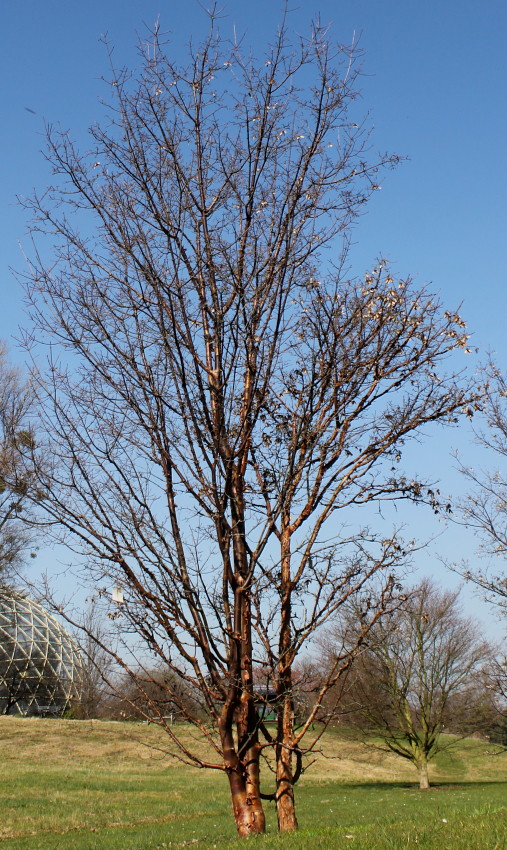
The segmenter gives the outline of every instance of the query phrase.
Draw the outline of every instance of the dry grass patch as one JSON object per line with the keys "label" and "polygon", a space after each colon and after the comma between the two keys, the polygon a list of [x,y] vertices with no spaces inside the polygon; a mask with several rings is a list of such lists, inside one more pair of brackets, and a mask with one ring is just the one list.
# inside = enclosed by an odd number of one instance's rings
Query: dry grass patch
{"label": "dry grass patch", "polygon": [[[92,720],[86,721],[9,717],[0,717],[0,746],[3,763],[13,760],[19,763],[20,755],[27,766],[42,762],[54,765],[70,764],[91,768],[94,764],[135,771],[165,771],[171,766],[177,766],[179,771],[188,771],[194,775],[194,769],[182,764],[177,758],[177,747],[164,730],[155,724]],[[391,753],[381,751],[352,738],[346,731],[332,729],[323,736],[319,751],[308,757],[311,763],[305,776],[310,781],[337,780],[345,782],[415,782],[415,768],[407,761]],[[430,765],[430,772],[434,781],[457,779],[464,781],[505,780],[507,760],[498,748],[479,739],[457,741],[457,746],[439,755]],[[178,725],[177,732],[184,742],[198,748],[201,754],[214,758],[209,744],[198,735],[193,727]]]}

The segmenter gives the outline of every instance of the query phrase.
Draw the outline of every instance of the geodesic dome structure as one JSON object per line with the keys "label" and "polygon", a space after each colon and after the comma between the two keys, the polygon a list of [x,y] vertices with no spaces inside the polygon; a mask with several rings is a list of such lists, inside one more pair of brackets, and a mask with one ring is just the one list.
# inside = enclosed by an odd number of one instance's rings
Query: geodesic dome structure
{"label": "geodesic dome structure", "polygon": [[47,612],[41,605],[18,592],[6,587],[0,587],[0,714],[43,715],[61,715],[72,701],[79,699],[84,670],[82,659],[76,643],[56,619]]}

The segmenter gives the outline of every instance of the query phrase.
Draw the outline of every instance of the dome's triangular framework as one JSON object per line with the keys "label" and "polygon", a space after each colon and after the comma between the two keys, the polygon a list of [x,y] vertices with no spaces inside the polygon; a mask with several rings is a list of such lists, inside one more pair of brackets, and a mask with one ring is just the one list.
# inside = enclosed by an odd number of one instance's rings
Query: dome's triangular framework
{"label": "dome's triangular framework", "polygon": [[37,602],[10,588],[0,587],[0,714],[62,714],[73,701],[79,700],[84,670],[82,659],[76,643],[58,621]]}

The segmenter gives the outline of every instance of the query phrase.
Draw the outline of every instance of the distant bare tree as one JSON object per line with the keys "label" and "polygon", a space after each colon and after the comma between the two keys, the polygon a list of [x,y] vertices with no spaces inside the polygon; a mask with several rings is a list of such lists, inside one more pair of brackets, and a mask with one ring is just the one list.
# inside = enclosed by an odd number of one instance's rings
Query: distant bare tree
{"label": "distant bare tree", "polygon": [[[166,727],[187,762],[226,774],[240,836],[264,831],[263,796],[275,800],[280,830],[295,830],[294,786],[315,740],[308,734],[324,697],[351,662],[349,655],[338,658],[312,699],[301,727],[294,722],[293,668],[309,640],[348,599],[361,595],[371,626],[392,604],[398,570],[408,550],[393,531],[377,535],[355,521],[360,506],[379,500],[407,499],[438,504],[423,480],[407,478],[398,467],[405,442],[431,423],[451,423],[474,398],[454,370],[457,350],[468,346],[463,321],[454,311],[444,312],[433,295],[393,276],[382,260],[362,279],[348,278],[345,267],[350,226],[378,185],[379,171],[397,158],[371,155],[367,129],[352,116],[358,75],[356,48],[331,47],[326,30],[315,24],[308,37],[291,42],[285,21],[260,62],[220,37],[213,15],[208,39],[191,49],[188,67],[178,68],[155,36],[136,82],[126,72],[111,71],[113,100],[108,126],[91,128],[92,152],[80,155],[66,133],[50,128],[48,139],[54,184],[30,203],[35,241],[43,234],[53,242],[52,261],[36,255],[27,285],[32,304],[34,356],[41,360],[40,344],[49,344],[48,367],[38,386],[51,466],[42,476],[47,515],[82,557],[89,575],[99,588],[117,639],[99,642],[143,692],[146,680],[139,663],[151,653],[145,672],[159,665],[173,674],[163,685],[182,716],[197,726],[216,754],[210,761]],[[254,672],[263,666],[276,694],[276,726],[268,728],[259,715]],[[275,783],[269,795],[260,793],[260,757],[267,748],[275,754]],[[106,600],[113,586],[118,587],[116,604]],[[184,701],[172,682],[186,683]],[[188,689],[200,711],[189,708]]]}
{"label": "distant bare tree", "polygon": [[487,667],[480,683],[482,700],[484,707],[484,720],[481,731],[489,740],[507,749],[507,660],[504,654],[496,653]]}
{"label": "distant bare tree", "polygon": [[[507,477],[502,466],[490,472],[462,465],[461,469],[470,488],[467,496],[461,503],[461,513],[457,513],[455,519],[476,531],[481,540],[481,553],[487,562],[484,567],[472,567],[467,563],[451,565],[454,570],[481,589],[486,599],[496,607],[503,616],[507,613],[507,575],[505,569],[505,559],[507,555]],[[478,442],[485,448],[491,450],[500,462],[505,461],[507,454],[507,377],[491,361],[486,371],[487,391],[484,407],[487,428],[477,434]]]}
{"label": "distant bare tree", "polygon": [[24,454],[33,448],[33,437],[28,418],[30,407],[33,402],[33,395],[29,384],[23,381],[20,371],[9,364],[5,345],[0,342],[0,585],[8,582],[19,567],[23,564],[33,538],[32,534],[24,519],[31,501],[27,498],[29,489],[35,487],[33,470],[24,464]]}
{"label": "distant bare tree", "polygon": [[[482,638],[477,624],[462,615],[458,600],[459,592],[442,591],[426,579],[409,594],[407,601],[394,612],[374,625],[363,642],[361,653],[356,661],[345,691],[342,704],[338,704],[336,716],[342,715],[346,723],[353,723],[372,745],[387,749],[412,762],[418,769],[421,789],[429,789],[428,763],[436,754],[454,743],[454,739],[440,737],[444,729],[465,735],[475,731],[483,731],[486,718],[484,702],[478,696],[478,686],[485,684],[485,667],[492,657],[492,648]],[[355,612],[334,636],[332,631],[327,639],[328,652],[337,641],[341,651],[349,642],[355,647],[358,633],[364,634],[364,614]],[[380,739],[381,744],[375,744],[375,736]]]}
{"label": "distant bare tree", "polygon": [[[453,516],[454,521],[474,530],[480,539],[479,553],[483,560],[472,567],[469,562],[453,563],[448,566],[477,587],[485,599],[495,607],[502,618],[507,614],[507,574],[505,568],[505,560],[507,556],[507,479],[503,467],[507,452],[507,376],[491,359],[485,369],[485,380],[486,392],[483,405],[485,420],[485,428],[476,431],[477,442],[501,464],[491,469],[474,468],[461,463],[461,470],[470,489]],[[487,686],[490,693],[496,716],[492,724],[491,737],[498,743],[507,744],[507,661],[505,657],[498,656],[489,667]]]}
{"label": "distant bare tree", "polygon": [[[177,678],[173,671],[161,667],[157,669],[139,669],[133,671],[133,676],[128,675],[116,684],[115,693],[109,700],[109,711],[112,716],[120,719],[150,718],[156,721],[162,718],[169,724],[186,720],[187,715],[197,716],[201,715],[203,722],[207,719],[207,711],[200,712],[200,706],[195,703],[195,689],[188,686],[185,680]],[[186,706],[186,711],[182,713],[182,706]]]}
{"label": "distant bare tree", "polygon": [[81,671],[79,693],[79,700],[73,707],[74,716],[85,719],[101,717],[110,713],[111,709],[111,689],[108,684],[112,674],[112,664],[111,653],[100,645],[108,640],[108,634],[95,599],[92,599],[81,622],[80,637],[78,641],[81,655]]}

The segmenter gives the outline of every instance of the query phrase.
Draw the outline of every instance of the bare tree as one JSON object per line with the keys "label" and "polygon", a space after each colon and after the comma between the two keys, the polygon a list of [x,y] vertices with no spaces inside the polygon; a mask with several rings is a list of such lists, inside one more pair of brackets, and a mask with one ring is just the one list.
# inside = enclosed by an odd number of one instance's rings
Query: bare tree
{"label": "bare tree", "polygon": [[[190,688],[199,711],[190,711],[187,696],[179,704],[181,715],[198,727],[215,755],[210,759],[166,729],[186,762],[225,772],[230,784],[234,814],[240,836],[264,831],[263,796],[276,800],[280,830],[295,829],[294,787],[311,743],[308,733],[325,694],[350,663],[349,656],[338,659],[319,689],[300,728],[294,722],[293,667],[311,636],[352,596],[361,595],[373,623],[390,605],[406,548],[393,531],[377,535],[355,521],[358,507],[376,500],[410,499],[437,503],[423,481],[406,478],[398,468],[404,443],[430,422],[453,423],[472,396],[443,361],[467,344],[462,319],[453,311],[444,313],[434,296],[392,276],[383,260],[361,280],[347,277],[345,262],[349,228],[378,182],[379,171],[397,158],[371,154],[368,133],[353,113],[358,74],[356,48],[331,47],[326,30],[315,24],[308,38],[291,43],[285,20],[274,42],[259,62],[221,38],[213,16],[208,39],[190,50],[189,66],[178,68],[156,36],[147,48],[139,78],[112,70],[112,103],[108,127],[91,128],[92,152],[80,155],[67,134],[50,127],[48,155],[55,176],[53,185],[30,203],[37,245],[43,235],[52,241],[51,263],[36,253],[27,286],[32,303],[34,357],[41,358],[40,345],[49,344],[48,368],[39,383],[52,468],[43,475],[44,507],[102,590],[118,587],[109,615],[117,640],[102,642],[143,693],[140,659],[148,672],[156,660]],[[259,716],[254,672],[262,666],[276,693],[277,727],[268,729]],[[260,758],[266,750],[275,754],[274,791],[260,794]],[[163,686],[176,705],[180,698],[169,677]]]}
{"label": "bare tree", "polygon": [[[444,730],[464,735],[483,730],[486,718],[484,702],[478,698],[478,683],[485,684],[485,667],[492,657],[491,647],[481,637],[477,624],[463,616],[458,602],[459,592],[441,591],[426,579],[410,593],[406,603],[374,625],[363,642],[362,651],[355,663],[343,700],[336,713],[360,730],[370,744],[391,751],[412,762],[418,769],[421,789],[429,789],[428,763],[437,753],[451,746],[459,738],[441,737]],[[356,634],[364,632],[364,615],[355,613],[339,631],[339,643],[356,645]],[[333,643],[333,633],[327,639],[328,649]],[[382,744],[375,742],[377,735]]]}
{"label": "bare tree", "polygon": [[[194,702],[194,689],[188,686],[186,681],[177,677],[173,671],[162,667],[154,669],[148,669],[140,668],[134,671],[134,676],[127,675],[116,686],[116,695],[108,701],[109,716],[119,719],[152,718],[156,721],[161,717],[171,725],[186,718],[190,714],[197,717],[201,707]],[[201,712],[204,722],[207,718],[207,713]],[[182,714],[181,705],[185,705],[185,715]]]}
{"label": "bare tree", "polygon": [[33,437],[29,422],[29,413],[33,397],[29,384],[23,381],[20,371],[9,364],[5,345],[0,343],[0,583],[5,583],[12,579],[12,575],[23,563],[33,538],[28,525],[24,520],[31,501],[27,498],[29,489],[35,487],[33,470],[24,464],[24,454],[33,448]]}
{"label": "bare tree", "polygon": [[102,648],[101,644],[107,642],[109,635],[95,600],[92,598],[82,619],[78,640],[81,658],[79,697],[72,707],[74,716],[87,719],[101,717],[111,714],[111,690],[108,684],[112,674],[112,661],[110,652]]}
{"label": "bare tree", "polygon": [[[450,565],[454,570],[481,589],[486,599],[498,608],[503,616],[507,611],[507,577],[503,564],[507,551],[507,479],[502,469],[495,469],[491,472],[462,465],[461,469],[470,487],[469,495],[460,504],[461,512],[456,514],[455,520],[474,530],[481,539],[481,553],[487,563],[482,567],[472,567],[467,563]],[[484,409],[486,420],[486,429],[476,434],[479,444],[491,451],[501,460],[507,456],[507,381],[505,375],[491,361],[486,371],[487,387]],[[501,564],[497,567],[493,566],[495,561]]]}
{"label": "bare tree", "polygon": [[486,730],[487,736],[495,743],[500,744],[503,748],[507,748],[507,659],[504,654],[496,656],[488,667],[484,690],[488,695],[488,702],[490,707],[489,720]]}

